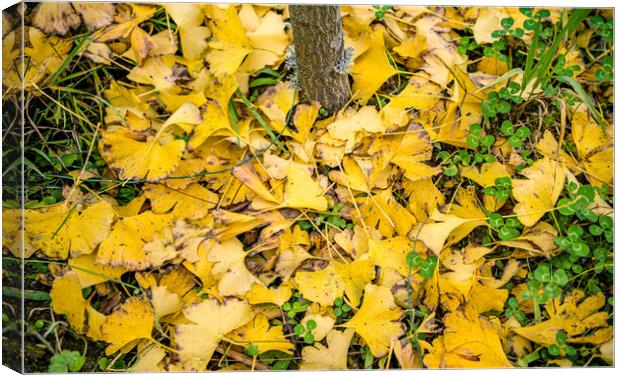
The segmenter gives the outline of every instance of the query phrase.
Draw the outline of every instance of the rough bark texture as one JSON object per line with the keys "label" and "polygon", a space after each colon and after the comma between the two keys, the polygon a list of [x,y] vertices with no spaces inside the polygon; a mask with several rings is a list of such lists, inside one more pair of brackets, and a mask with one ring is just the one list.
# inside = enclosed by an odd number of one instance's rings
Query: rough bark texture
{"label": "rough bark texture", "polygon": [[344,57],[344,43],[340,10],[338,6],[308,5],[290,5],[289,9],[294,39],[295,51],[299,72],[299,78],[301,85],[301,93],[303,101],[317,101],[332,113],[341,109],[351,97],[351,91],[347,73],[341,69],[336,68],[341,65]]}

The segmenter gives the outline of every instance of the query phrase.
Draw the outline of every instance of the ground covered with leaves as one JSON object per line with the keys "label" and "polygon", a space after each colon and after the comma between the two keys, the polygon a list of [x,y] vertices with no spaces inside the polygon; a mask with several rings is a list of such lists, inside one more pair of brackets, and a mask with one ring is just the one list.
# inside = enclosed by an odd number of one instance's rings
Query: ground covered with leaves
{"label": "ground covered with leaves", "polygon": [[[11,306],[19,295],[19,256],[25,252],[25,352],[28,371],[139,371],[277,369],[449,368],[611,365],[613,338],[613,15],[612,10],[355,6],[341,8],[347,54],[339,69],[349,69],[354,96],[347,108],[330,114],[318,103],[302,103],[287,6],[172,4],[27,4],[25,12],[15,7],[3,13],[3,101],[6,108],[19,105],[19,88],[25,87],[24,176],[24,249],[20,249],[20,125],[15,111],[3,111],[3,347],[10,344],[21,323]],[[24,77],[19,76],[21,35],[24,39]]]}

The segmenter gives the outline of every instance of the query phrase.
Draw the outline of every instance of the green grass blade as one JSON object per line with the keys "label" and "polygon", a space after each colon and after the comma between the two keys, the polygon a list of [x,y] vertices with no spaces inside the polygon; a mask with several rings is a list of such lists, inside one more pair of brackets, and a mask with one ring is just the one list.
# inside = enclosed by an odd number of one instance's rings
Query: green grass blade
{"label": "green grass blade", "polygon": [[596,109],[591,99],[587,93],[578,81],[571,77],[561,76],[556,79],[560,82],[570,85],[573,89],[579,96],[583,102],[588,108],[592,114],[598,124],[601,124],[602,120],[602,116]]}
{"label": "green grass blade", "polygon": [[255,108],[254,106],[244,94],[237,88],[236,94],[240,97],[251,113],[268,134],[272,140],[274,144],[276,144],[280,150],[284,152],[288,152],[281,142],[278,139],[266,122],[260,114]]}

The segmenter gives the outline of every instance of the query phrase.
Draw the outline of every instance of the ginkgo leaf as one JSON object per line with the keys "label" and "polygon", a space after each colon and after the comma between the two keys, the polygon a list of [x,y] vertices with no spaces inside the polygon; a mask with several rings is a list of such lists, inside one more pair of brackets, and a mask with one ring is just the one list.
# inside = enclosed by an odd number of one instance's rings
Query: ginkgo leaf
{"label": "ginkgo leaf", "polygon": [[48,34],[55,34],[62,35],[66,34],[69,30],[71,28],[75,29],[81,25],[81,20],[70,3],[41,3],[33,10],[32,19],[33,25],[42,30]]}
{"label": "ginkgo leaf", "polygon": [[228,335],[236,342],[247,348],[251,345],[255,346],[260,354],[273,350],[291,354],[295,345],[286,339],[283,332],[282,325],[270,326],[268,319],[262,314],[257,314],[253,321]]}
{"label": "ginkgo leaf", "polygon": [[250,52],[243,64],[240,70],[252,73],[261,69],[267,66],[275,64],[278,60],[282,58],[289,43],[289,39],[285,31],[285,25],[283,16],[273,11],[269,11],[263,15],[258,24],[253,30],[248,30],[246,35],[254,50]]}
{"label": "ginkgo leaf", "polygon": [[[392,268],[397,271],[403,276],[408,276],[410,272],[410,268],[407,263],[407,254],[412,251],[412,242],[409,238],[402,236],[395,237],[379,241],[371,239],[369,241],[369,247],[368,254],[375,263],[383,268],[388,267]],[[422,242],[418,241],[416,245],[417,248],[423,248]]]}
{"label": "ginkgo leaf", "polygon": [[92,253],[97,245],[108,237],[114,216],[114,211],[111,205],[105,201],[101,201],[85,208],[78,213],[78,206],[70,205],[66,202],[55,205],[43,210],[26,210],[24,219],[25,229],[24,235],[35,250],[40,250],[51,259],[66,259],[70,253],[74,256]]}
{"label": "ginkgo leaf", "polygon": [[332,262],[324,269],[320,271],[306,272],[297,272],[294,278],[294,281],[302,295],[307,299],[325,306],[331,306],[337,297],[342,297],[345,293],[353,306],[359,305],[360,300],[364,286],[374,278],[375,272],[373,263],[369,260],[359,260],[346,264]]}
{"label": "ginkgo leaf", "polygon": [[112,132],[105,132],[99,146],[101,154],[111,168],[115,170],[121,179],[146,179],[150,181],[157,181],[170,175],[176,169],[179,164],[185,148],[185,142],[181,140],[174,140],[162,145],[156,138],[145,142],[131,138],[129,134],[121,130]]}
{"label": "ginkgo leaf", "polygon": [[424,364],[430,368],[499,368],[512,367],[504,352],[496,325],[488,319],[479,315],[472,306],[466,305],[464,311],[459,311],[446,313],[443,319],[445,328],[442,335],[434,339],[428,354],[424,355]]}
{"label": "ginkgo leaf", "polygon": [[154,43],[150,35],[143,30],[139,27],[135,27],[130,36],[132,50],[134,58],[138,65],[141,65],[144,60],[149,54],[150,50],[154,47]]}
{"label": "ginkgo leaf", "polygon": [[371,201],[361,207],[360,210],[364,218],[364,223],[358,223],[364,226],[369,226],[377,229],[381,235],[390,238],[395,233],[403,236],[408,234],[412,229],[416,221],[415,217],[395,199],[391,189],[386,189],[371,197]]}
{"label": "ginkgo leaf", "polygon": [[602,344],[610,339],[613,335],[613,327],[609,327],[607,322],[609,314],[603,311],[599,311],[605,304],[605,296],[600,292],[584,299],[584,292],[576,288],[562,300],[558,297],[545,305],[549,319],[531,326],[513,329],[516,333],[538,344],[546,346],[556,343],[557,332],[564,331],[567,335],[567,341],[574,343]]}
{"label": "ginkgo leaf", "polygon": [[208,299],[183,309],[184,316],[192,323],[176,325],[175,330],[176,345],[183,367],[186,371],[201,371],[205,369],[207,364],[211,358],[219,341],[228,333],[248,323],[253,317],[250,305],[246,302],[234,299],[230,299],[221,304],[213,299]]}
{"label": "ginkgo leaf", "polygon": [[144,249],[145,244],[153,239],[156,233],[171,225],[172,219],[171,214],[163,215],[157,215],[149,211],[138,215],[121,219],[115,224],[108,238],[101,243],[97,255],[96,263],[101,265],[116,266],[122,266],[129,270],[141,270],[147,268],[149,264],[147,261]]}
{"label": "ginkgo leaf", "polygon": [[207,53],[206,59],[210,65],[210,71],[217,76],[226,74],[230,75],[236,72],[243,60],[252,50],[252,46],[240,22],[237,10],[235,6],[230,6],[225,9],[222,9],[214,5],[209,5],[205,12],[209,18],[209,26],[213,34],[208,46],[212,49]]}
{"label": "ginkgo leaf", "polygon": [[[475,182],[485,188],[490,186],[494,186],[497,178],[510,177],[506,166],[496,161],[492,163],[486,163],[482,164],[479,170],[473,166],[465,167],[461,172],[462,176],[467,178]],[[484,205],[487,210],[495,211],[503,205],[505,201],[497,199],[496,198],[485,194],[483,199]]]}
{"label": "ginkgo leaf", "polygon": [[149,184],[144,186],[145,197],[149,199],[153,213],[162,214],[171,211],[172,215],[176,219],[184,219],[195,220],[206,216],[217,203],[218,199],[217,195],[201,185],[196,183],[192,183],[185,188],[178,190],[159,184]]}
{"label": "ginkgo leaf", "polygon": [[154,323],[154,313],[149,302],[147,300],[137,297],[131,297],[123,303],[120,309],[108,316],[101,327],[101,333],[104,340],[110,344],[105,351],[106,355],[110,355],[121,349],[126,352],[132,349],[137,343],[139,339],[150,338]]}
{"label": "ginkgo leaf", "polygon": [[68,263],[72,270],[78,274],[81,286],[81,288],[85,288],[114,279],[119,279],[121,275],[129,271],[123,267],[116,267],[96,264],[96,254],[86,254],[88,255],[83,255],[69,259]]}
{"label": "ginkgo leaf", "polygon": [[180,40],[183,56],[189,60],[195,60],[201,57],[208,47],[207,39],[211,36],[211,32],[208,27],[203,26],[204,16],[199,4],[182,3],[178,4],[169,3],[164,5],[166,11],[174,21],[177,27],[178,32],[180,36]]}
{"label": "ginkgo leaf", "polygon": [[207,103],[203,121],[196,125],[192,132],[187,146],[191,149],[195,149],[202,145],[210,137],[225,134],[233,134],[233,130],[229,124],[229,121],[226,115],[220,106],[216,103],[211,101]]}
{"label": "ginkgo leaf", "polygon": [[600,187],[604,185],[611,185],[613,182],[613,132],[597,124],[593,118],[589,118],[587,114],[582,112],[574,112],[572,119],[572,131],[571,136],[576,146],[579,159],[585,170],[586,176],[593,185]]}
{"label": "ginkgo leaf", "polygon": [[514,206],[514,211],[521,223],[526,226],[532,226],[550,210],[554,208],[556,202],[562,192],[566,176],[564,167],[557,162],[547,157],[536,161],[531,166],[522,170],[520,173],[528,179],[514,179],[512,183],[512,188],[513,196],[518,203]]}
{"label": "ginkgo leaf", "polygon": [[361,108],[357,112],[351,111],[347,111],[336,121],[327,126],[329,133],[333,138],[346,141],[345,152],[351,152],[355,143],[356,138],[356,134],[361,132],[368,133],[380,133],[385,132],[386,128],[375,108],[371,106],[366,106]]}
{"label": "ginkgo leaf", "polygon": [[371,34],[370,42],[370,46],[367,51],[357,58],[351,70],[353,78],[353,83],[352,90],[355,98],[360,100],[361,104],[365,104],[371,97],[383,84],[390,77],[397,73],[396,69],[392,67],[387,56],[383,38],[383,34],[379,29]]}
{"label": "ginkgo leaf", "polygon": [[138,350],[136,362],[129,368],[128,367],[127,371],[132,372],[159,372],[163,370],[158,364],[166,357],[166,351],[162,348],[154,344],[149,344],[143,350]]}
{"label": "ginkgo leaf", "polygon": [[158,319],[167,315],[175,313],[181,310],[183,306],[180,296],[168,290],[166,286],[157,285],[150,288],[150,299],[153,309],[155,315]]}
{"label": "ginkgo leaf", "polygon": [[[525,256],[541,256],[550,257],[558,247],[554,240],[558,235],[557,231],[551,224],[544,222],[539,222],[532,227],[525,229],[521,235],[511,240],[498,242],[498,244],[509,247],[523,250]],[[522,255],[513,253],[512,257],[522,257]]]}
{"label": "ginkgo leaf", "polygon": [[206,242],[211,245],[206,259],[214,265],[210,273],[218,280],[218,290],[221,296],[243,296],[249,291],[252,284],[259,281],[246,267],[245,260],[247,253],[243,251],[243,246],[238,239],[234,238],[221,243],[213,241]]}
{"label": "ginkgo leaf", "polygon": [[309,307],[300,323],[302,326],[307,326],[308,322],[312,320],[316,323],[316,327],[312,329],[312,334],[314,337],[315,341],[322,341],[325,336],[331,331],[335,324],[335,319],[326,312],[321,313],[320,305],[314,304]]}
{"label": "ginkgo leaf", "polygon": [[73,2],[71,4],[79,15],[80,15],[84,25],[91,31],[104,27],[112,23],[116,9],[114,4],[110,3],[95,3]]}
{"label": "ginkgo leaf", "polygon": [[281,285],[277,288],[269,288],[260,283],[255,283],[251,285],[250,290],[245,295],[245,297],[250,304],[257,304],[270,303],[281,306],[291,298],[292,292],[291,288],[287,285]]}
{"label": "ginkgo leaf", "polygon": [[327,198],[323,196],[323,190],[319,184],[311,176],[307,171],[297,168],[292,165],[288,165],[285,170],[288,177],[286,183],[284,190],[284,206],[295,208],[306,208],[321,211],[326,211],[328,207],[328,203]]}
{"label": "ginkgo leaf", "polygon": [[469,220],[452,215],[443,214],[436,209],[429,217],[437,222],[431,223],[421,224],[411,232],[438,256],[447,240],[452,231]]}
{"label": "ginkgo leaf", "polygon": [[153,85],[158,92],[166,94],[177,94],[182,90],[176,83],[183,71],[179,61],[182,62],[181,58],[173,55],[168,55],[157,57],[150,57],[146,59],[141,66],[135,66],[127,76],[127,78],[135,82],[144,84]]}
{"label": "ginkgo leaf", "polygon": [[77,273],[71,271],[66,273],[62,276],[55,279],[50,294],[52,300],[51,305],[54,311],[59,314],[65,314],[70,325],[74,329],[79,333],[83,333],[87,319],[86,309],[89,303],[84,298],[82,294],[82,288],[80,283],[80,279]]}
{"label": "ginkgo leaf", "polygon": [[258,175],[253,167],[251,163],[247,163],[240,166],[234,167],[231,173],[237,179],[255,193],[259,197],[268,201],[277,203],[276,199],[266,186]]}
{"label": "ginkgo leaf", "polygon": [[332,330],[327,335],[327,347],[318,342],[313,346],[305,346],[302,350],[302,362],[300,366],[300,370],[338,370],[347,369],[347,365],[348,351],[352,337],[355,331],[349,328],[344,331]]}
{"label": "ginkgo leaf", "polygon": [[402,317],[402,312],[399,307],[395,304],[394,299],[390,290],[384,287],[367,284],[364,291],[364,300],[361,307],[353,317],[348,321],[340,325],[355,329],[356,333],[360,335],[368,345],[373,356],[378,357],[385,355],[388,351],[392,340],[396,339],[402,335],[404,331],[403,326],[397,321]]}
{"label": "ginkgo leaf", "polygon": [[410,80],[408,85],[397,95],[391,97],[388,106],[402,110],[411,108],[422,111],[429,110],[442,98],[440,87],[426,79],[422,77],[414,76]]}

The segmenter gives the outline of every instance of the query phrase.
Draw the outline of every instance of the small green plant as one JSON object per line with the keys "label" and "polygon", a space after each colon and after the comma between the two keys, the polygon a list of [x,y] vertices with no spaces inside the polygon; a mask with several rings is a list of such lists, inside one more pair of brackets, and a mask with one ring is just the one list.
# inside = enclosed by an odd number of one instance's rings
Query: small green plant
{"label": "small green plant", "polygon": [[298,299],[291,302],[290,301],[283,304],[282,308],[286,313],[289,318],[294,319],[297,314],[301,313],[306,311],[309,305],[309,302],[300,296],[299,292],[296,292],[293,297]]}
{"label": "small green plant", "polygon": [[572,357],[577,354],[577,350],[573,346],[568,345],[567,341],[568,337],[567,333],[563,330],[559,330],[556,334],[556,343],[550,345],[547,349],[548,353],[552,356],[559,356],[564,353],[567,356]]}
{"label": "small green plant", "polygon": [[505,219],[498,213],[492,212],[488,212],[487,215],[489,219],[489,225],[497,230],[499,238],[504,241],[508,241],[513,239],[519,236],[521,232],[522,225],[517,218],[513,217],[509,217]]}
{"label": "small green plant", "polygon": [[502,134],[508,137],[507,141],[512,147],[517,148],[521,147],[524,140],[526,140],[531,134],[531,130],[527,127],[523,126],[519,127],[515,130],[514,124],[509,120],[504,120],[501,125],[500,130]]}
{"label": "small green plant", "polygon": [[315,320],[310,319],[306,323],[306,327],[300,323],[296,324],[293,329],[294,332],[297,337],[303,338],[306,344],[313,344],[315,340],[314,336],[311,331],[316,328],[317,324]]}
{"label": "small green plant", "polygon": [[[521,296],[525,299],[532,299],[538,304],[546,303],[549,298],[555,298],[560,296],[562,289],[569,281],[569,275],[565,270],[561,268],[552,271],[546,261],[538,264],[533,273],[528,274],[529,279],[526,284],[529,290],[521,292]],[[538,293],[540,289],[543,293]]]}
{"label": "small green plant", "polygon": [[511,112],[513,104],[521,104],[523,100],[519,93],[521,89],[521,85],[515,82],[509,82],[507,86],[503,87],[496,91],[490,91],[487,95],[487,99],[482,101],[481,106],[484,123],[489,127],[490,123],[490,119],[495,119],[500,114],[504,115]]}
{"label": "small green plant", "polygon": [[507,302],[507,307],[505,311],[505,315],[509,318],[514,316],[519,322],[523,325],[527,323],[527,318],[525,313],[519,309],[520,305],[519,300],[515,297],[510,297]]}
{"label": "small green plant", "polygon": [[254,344],[251,344],[247,347],[246,352],[247,354],[252,357],[257,357],[260,353],[258,345]]}
{"label": "small green plant", "polygon": [[331,210],[331,214],[318,214],[314,220],[314,225],[307,220],[300,221],[299,225],[301,229],[306,231],[311,230],[315,227],[322,228],[323,226],[328,229],[332,227],[343,229],[348,227],[352,229],[353,224],[346,221],[340,214],[341,209],[344,207],[344,203],[338,202]]}
{"label": "small green plant", "polygon": [[467,53],[472,51],[479,47],[479,45],[478,45],[473,37],[467,37],[465,36],[460,38],[458,47],[457,48],[457,52],[462,55],[466,55]]}
{"label": "small green plant", "polygon": [[510,197],[512,190],[512,181],[510,177],[499,177],[495,179],[495,184],[487,187],[483,189],[483,194],[494,197],[501,200],[506,200]]}
{"label": "small green plant", "polygon": [[596,190],[592,185],[586,185],[578,186],[574,181],[567,184],[566,190],[569,196],[560,199],[557,204],[559,213],[564,216],[570,216],[575,215],[582,220],[587,220],[594,223],[598,221],[598,216],[591,210],[587,207],[594,201]]}
{"label": "small green plant", "polygon": [[72,351],[64,350],[59,353],[54,355],[51,359],[50,364],[48,368],[48,372],[58,373],[75,372],[79,372],[82,368],[85,362],[85,358],[77,351]]}
{"label": "small green plant", "polygon": [[408,265],[412,270],[418,267],[418,271],[423,278],[427,280],[432,277],[436,268],[438,264],[438,258],[435,256],[431,256],[425,259],[422,258],[422,256],[414,251],[412,251],[407,254],[406,260]]}
{"label": "small green plant", "polygon": [[385,13],[392,10],[394,8],[391,6],[377,5],[373,5],[373,7],[375,10],[375,19],[378,20],[383,20],[384,16],[385,18]]}
{"label": "small green plant", "polygon": [[352,310],[351,306],[345,303],[343,297],[339,297],[335,299],[334,304],[334,314],[337,318],[343,318],[347,316]]}

